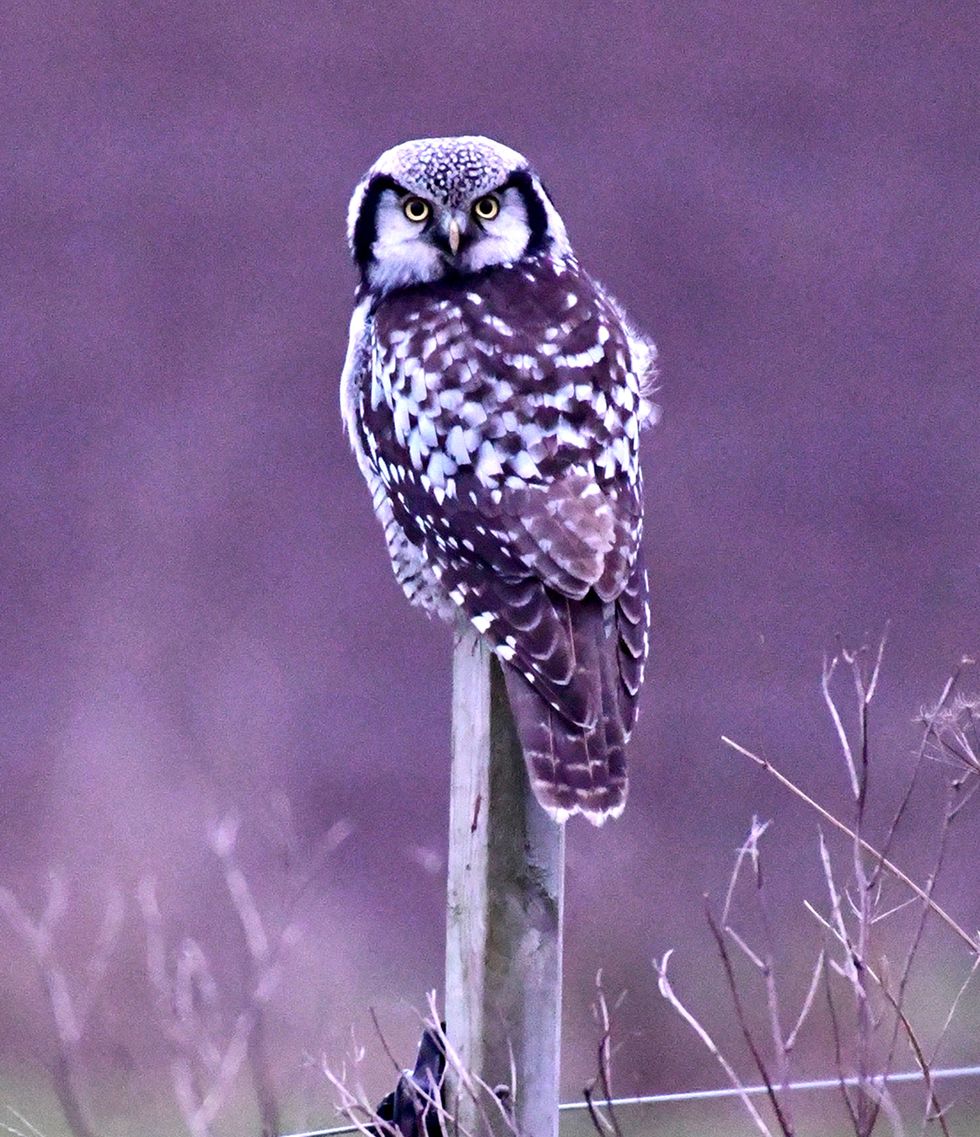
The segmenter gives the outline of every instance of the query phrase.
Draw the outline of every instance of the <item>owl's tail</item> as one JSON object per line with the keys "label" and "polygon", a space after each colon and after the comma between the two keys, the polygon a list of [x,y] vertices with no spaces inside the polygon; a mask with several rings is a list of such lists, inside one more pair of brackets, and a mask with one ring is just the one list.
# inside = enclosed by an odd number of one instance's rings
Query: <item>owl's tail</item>
{"label": "owl's tail", "polygon": [[505,663],[503,667],[507,689],[532,788],[540,804],[560,823],[578,812],[598,827],[609,817],[617,817],[624,809],[628,788],[625,747],[628,738],[617,655],[617,637],[611,626],[609,607],[593,596],[589,601],[570,604],[570,629],[574,645],[577,671],[589,676],[595,695],[595,722],[589,729],[575,724],[556,710],[517,669]]}

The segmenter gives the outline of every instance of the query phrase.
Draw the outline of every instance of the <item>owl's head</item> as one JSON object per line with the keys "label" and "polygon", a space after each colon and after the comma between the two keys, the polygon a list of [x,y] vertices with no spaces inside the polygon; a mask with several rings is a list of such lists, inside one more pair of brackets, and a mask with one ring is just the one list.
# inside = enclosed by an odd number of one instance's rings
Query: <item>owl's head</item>
{"label": "owl's head", "polygon": [[565,227],[541,183],[522,155],[488,138],[474,136],[414,140],[389,149],[374,163],[354,192],[348,212],[348,239],[365,287],[375,292],[472,273],[492,266],[512,263],[526,256],[550,250],[558,254],[569,251]]}

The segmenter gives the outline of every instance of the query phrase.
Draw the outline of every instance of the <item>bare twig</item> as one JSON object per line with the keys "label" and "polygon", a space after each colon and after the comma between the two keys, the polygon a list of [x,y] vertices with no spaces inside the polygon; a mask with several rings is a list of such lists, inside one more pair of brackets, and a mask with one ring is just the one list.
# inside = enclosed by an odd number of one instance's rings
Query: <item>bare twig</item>
{"label": "bare twig", "polygon": [[974,961],[966,977],[958,990],[945,1019],[930,1056],[930,1065],[935,1065],[941,1048],[946,1038],[952,1022],[958,1010],[963,996],[980,968],[980,955]]}
{"label": "bare twig", "polygon": [[401,1137],[392,1125],[380,1118],[367,1098],[359,1081],[352,1084],[345,1067],[337,1075],[325,1063],[322,1070],[337,1094],[337,1109],[341,1116],[350,1121],[356,1132],[366,1137]]}
{"label": "bare twig", "polygon": [[[414,1080],[410,1082],[410,1094],[437,1119],[441,1132],[459,1137],[494,1137],[502,1133],[517,1137],[512,1111],[513,1086],[491,1087],[465,1067],[447,1036],[440,1020],[434,991],[428,998],[429,1013],[422,1018],[423,1029],[429,1034],[445,1058],[445,1074],[474,1103],[477,1128],[472,1128],[444,1106],[442,1084],[435,1093],[429,1093]],[[337,1094],[336,1109],[351,1122],[352,1130],[367,1137],[400,1137],[401,1129],[380,1117],[364,1090],[357,1072],[364,1056],[364,1049],[355,1045],[351,1069],[344,1063],[338,1073],[324,1064],[326,1077]],[[405,1086],[408,1072],[403,1072],[387,1045],[375,1018],[375,1026],[387,1054],[401,1077],[400,1086]]]}
{"label": "bare twig", "polygon": [[928,904],[929,909],[938,917],[968,946],[973,954],[980,952],[980,941],[967,933],[959,924],[914,881],[891,861],[883,856],[868,842],[821,805],[776,768],[770,761],[755,754],[726,736],[722,736],[722,740],[727,746],[751,760],[771,775],[781,784],[818,813],[827,823],[853,840],[859,841],[861,848],[880,860],[883,866],[897,879]]}
{"label": "bare twig", "polygon": [[749,833],[738,850],[726,893],[720,921],[723,925],[728,923],[735,891],[744,862],[748,859],[752,862],[754,874],[759,876],[759,842],[770,826],[770,821],[760,823],[757,817],[753,817]]}
{"label": "bare twig", "polygon": [[883,960],[880,977],[871,968],[867,971],[879,985],[882,993],[894,1012],[897,1021],[900,1022],[925,1082],[927,1095],[927,1104],[926,1113],[927,1119],[931,1115],[938,1120],[945,1137],[951,1137],[945,1121],[943,1108],[937,1098],[930,1064],[919,1039],[903,1007],[904,990],[900,992],[897,996],[891,992]]}
{"label": "bare twig", "polygon": [[849,1080],[845,1073],[842,1049],[841,1027],[830,981],[831,964],[824,952],[823,984],[834,1049],[835,1069],[837,1073],[837,1083],[854,1132],[859,1133],[859,1120],[848,1090]]}
{"label": "bare twig", "polygon": [[[434,1034],[446,1058],[446,1073],[477,1107],[481,1124],[481,1134],[498,1134],[503,1126],[504,1132],[518,1137],[512,1111],[517,1089],[513,1064],[511,1068],[511,1085],[491,1087],[484,1080],[467,1069],[458,1051],[452,1044],[440,1021],[436,999],[436,994],[433,990],[428,996],[429,1016],[424,1022]],[[456,1126],[461,1137],[478,1137],[465,1131],[458,1116],[448,1115],[446,1119],[440,1114],[446,1133],[456,1133],[447,1124]]]}
{"label": "bare twig", "polygon": [[296,941],[297,929],[289,923],[273,938],[268,934],[246,878],[235,857],[239,822],[230,816],[208,830],[209,843],[222,868],[225,883],[246,944],[248,960],[245,1000],[228,1029],[222,1028],[217,989],[204,949],[193,939],[184,938],[171,976],[167,965],[164,927],[153,878],[143,878],[136,892],[144,923],[148,977],[156,996],[158,1020],[175,1051],[171,1069],[174,1090],[184,1123],[193,1137],[210,1137],[211,1129],[246,1061],[250,1065],[264,1133],[276,1133],[280,1125],[264,1047],[263,1011],[281,981],[281,955]]}
{"label": "bare twig", "polygon": [[[761,953],[753,951],[735,932],[727,920],[723,921],[728,935],[739,945],[761,974],[765,986],[771,1038],[776,1064],[776,1080],[782,1087],[788,1083],[790,1075],[790,1047],[783,1035],[779,997],[776,979],[775,950],[765,888],[760,845],[761,839],[769,828],[770,822],[760,823],[757,817],[753,817],[749,834],[742,848],[748,850],[752,872],[755,904],[761,920],[763,932],[763,945]],[[783,1117],[781,1122],[789,1132],[795,1129],[790,1105],[788,1101],[782,1104]],[[734,873],[728,894],[733,894],[735,878]]]}
{"label": "bare twig", "polygon": [[900,1114],[886,1083],[878,1081],[872,1081],[869,1091],[874,1095],[878,1107],[888,1120],[894,1137],[904,1137],[905,1133]]}
{"label": "bare twig", "polygon": [[[894,995],[888,986],[883,986],[883,992],[896,1013],[886,1061],[886,1068],[890,1067],[893,1059],[899,1031],[899,1022],[903,1026],[908,1037],[912,1042],[912,1032],[902,1010],[913,966],[923,939],[928,911],[928,905],[923,902],[898,979],[897,989]],[[933,865],[926,882],[926,892],[931,897],[945,859],[951,826],[955,816],[954,800],[955,792],[952,788],[942,820]],[[932,1085],[928,1062],[923,1059],[920,1063],[927,1085],[928,1093],[927,1102],[938,1109]]]}
{"label": "bare twig", "polygon": [[[593,1009],[601,1030],[600,1038],[597,1049],[597,1074],[583,1090],[583,1095],[592,1122],[600,1134],[612,1133],[616,1137],[623,1137],[614,1111],[611,1084],[611,1020],[602,980],[602,970],[596,976],[597,999]],[[600,1086],[608,1119],[598,1112],[594,1103],[596,1084]]]}
{"label": "bare twig", "polygon": [[[873,980],[893,1010],[905,1033],[925,1081],[930,1101],[936,1111],[935,1116],[940,1122],[944,1133],[949,1137],[942,1115],[942,1110],[935,1096],[930,1064],[911,1024],[901,1005],[890,991],[886,983],[876,969],[865,961],[860,969]],[[847,941],[842,941],[839,931],[811,905],[807,904],[807,909],[827,932],[847,948]],[[847,978],[847,968],[835,967],[837,973]],[[875,1079],[868,1079],[868,1083],[880,1080],[880,1075]],[[860,1089],[866,1090],[863,1081]],[[831,998],[828,984],[828,999]]]}
{"label": "bare twig", "polygon": [[812,1008],[816,995],[825,959],[825,952],[822,948],[819,953],[813,970],[809,987],[794,1027],[786,1038],[784,1046],[788,1054],[792,1051],[801,1030]]}
{"label": "bare twig", "polygon": [[122,895],[115,887],[108,892],[102,923],[93,950],[85,969],[85,980],[73,996],[69,979],[55,949],[54,931],[68,910],[68,891],[61,876],[53,872],[49,876],[46,902],[40,917],[33,921],[10,888],[0,887],[0,912],[31,954],[46,993],[57,1044],[51,1075],[59,1103],[74,1137],[95,1137],[81,1100],[79,1048],[91,1014],[99,996],[122,929],[125,913]]}
{"label": "bare twig", "polygon": [[[831,907],[826,918],[806,903],[832,942],[844,949],[840,962],[831,957],[826,944],[819,954],[796,1024],[788,1035],[783,1035],[771,924],[767,908],[760,840],[767,827],[754,817],[748,836],[738,850],[718,921],[708,909],[707,917],[734,1005],[735,1018],[783,1134],[793,1133],[793,1121],[779,1088],[790,1086],[790,1054],[813,1007],[822,978],[833,1040],[838,1085],[855,1137],[869,1137],[881,1119],[900,1137],[904,1126],[887,1084],[899,1035],[906,1039],[916,1057],[926,1090],[926,1121],[937,1121],[944,1135],[948,1129],[935,1091],[932,1064],[904,1005],[929,914],[934,913],[970,947],[973,965],[961,992],[980,966],[980,939],[970,935],[934,901],[934,889],[945,859],[951,825],[967,800],[979,792],[980,738],[976,720],[980,702],[959,699],[950,705],[957,675],[947,683],[937,708],[929,714],[910,778],[878,849],[865,836],[872,776],[871,705],[880,680],[884,639],[874,654],[843,649],[822,668],[821,689],[835,728],[851,791],[855,819],[851,825],[844,823],[764,759],[725,737],[724,743],[761,766],[851,842],[847,877],[839,885],[832,856],[823,832],[819,832],[819,854]],[[891,861],[887,855],[907,811],[930,745],[964,772],[951,782],[932,865],[924,885],[917,884]],[[912,905],[918,915],[894,981],[888,977],[884,962],[878,971],[870,963],[875,931],[886,918]],[[773,1056],[768,1057],[755,1034],[733,962],[732,944],[759,974],[765,989]],[[736,926],[739,881],[750,868],[763,938],[745,936]],[[706,1029],[668,991],[665,957],[659,967],[661,990],[737,1084],[730,1063],[721,1056]],[[832,685],[842,661],[851,676],[857,704],[857,726],[848,730]],[[883,873],[891,875],[911,891],[911,899],[885,907]],[[831,972],[841,976],[851,993],[852,1005],[846,1015],[831,983]],[[960,1001],[957,995],[933,1052],[933,1060]]]}
{"label": "bare twig", "polygon": [[375,1031],[384,1051],[397,1075],[401,1073],[401,1068],[393,1054],[381,1027],[374,1007],[370,1007],[369,1012]]}
{"label": "bare twig", "polygon": [[[790,1120],[786,1115],[778,1096],[772,1084],[766,1063],[754,1039],[740,995],[738,986],[724,937],[706,902],[705,909],[707,921],[720,955],[741,1032],[761,1078],[767,1089],[768,1096],[781,1130],[785,1137],[793,1137],[794,1131]],[[780,1038],[780,1050],[783,1045]]]}
{"label": "bare twig", "polygon": [[845,759],[853,794],[856,799],[860,796],[860,784],[855,761],[847,734],[834,699],[830,690],[830,684],[839,661],[839,657],[835,656],[828,662],[825,658],[822,672],[821,687],[824,699],[832,718]]}
{"label": "bare twig", "polygon": [[[675,993],[667,975],[667,966],[674,949],[669,949],[660,960],[654,960],[654,966],[657,972],[660,993],[692,1029],[725,1072],[740,1097],[745,1108],[760,1133],[767,1137],[773,1137],[772,1133],[759,1113],[734,1069],[722,1053],[707,1030],[682,1002]],[[767,1087],[767,1091],[771,1091],[771,1087]]]}

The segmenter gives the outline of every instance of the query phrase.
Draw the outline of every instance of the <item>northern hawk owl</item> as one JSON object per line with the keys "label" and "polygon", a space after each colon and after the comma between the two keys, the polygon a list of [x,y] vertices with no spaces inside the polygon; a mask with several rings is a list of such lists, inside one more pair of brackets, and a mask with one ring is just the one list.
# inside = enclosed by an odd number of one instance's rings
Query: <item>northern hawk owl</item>
{"label": "northern hawk owl", "polygon": [[458,137],[410,141],[384,152],[359,183],[350,204],[347,233],[360,277],[340,395],[345,426],[386,537],[395,574],[411,602],[448,620],[464,617],[488,642],[500,661],[534,793],[559,822],[579,811],[596,824],[623,811],[627,790],[625,746],[633,727],[648,645],[649,604],[642,548],[642,482],[638,454],[639,430],[654,417],[648,397],[654,374],[655,346],[631,326],[619,304],[579,266],[553,201],[522,155],[486,137]]}

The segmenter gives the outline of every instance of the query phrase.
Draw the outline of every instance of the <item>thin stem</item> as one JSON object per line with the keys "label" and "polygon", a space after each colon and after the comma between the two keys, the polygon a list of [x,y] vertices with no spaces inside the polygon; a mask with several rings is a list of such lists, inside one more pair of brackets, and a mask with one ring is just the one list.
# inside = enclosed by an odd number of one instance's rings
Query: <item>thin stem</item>
{"label": "thin stem", "polygon": [[721,1052],[707,1031],[676,995],[667,977],[667,967],[673,949],[667,951],[661,959],[653,962],[658,975],[658,986],[662,995],[691,1028],[722,1067],[742,1101],[745,1108],[763,1137],[773,1137],[771,1132],[748,1095],[743,1084],[734,1069]]}
{"label": "thin stem", "polygon": [[793,1129],[782,1108],[778,1096],[773,1087],[764,1061],[755,1043],[741,1000],[730,957],[721,932],[706,904],[705,908],[707,922],[717,945],[735,1007],[737,1020],[744,1038],[764,1084],[766,1085],[769,1099],[781,1129],[785,1137],[793,1137]]}
{"label": "thin stem", "polygon": [[746,749],[726,736],[722,736],[723,743],[751,760],[771,775],[781,784],[814,810],[832,826],[853,840],[859,841],[862,848],[878,859],[887,870],[926,903],[930,909],[969,947],[972,954],[980,954],[980,944],[971,936],[937,903],[926,892],[891,861],[885,857],[873,846],[822,806],[781,772],[767,760]]}

